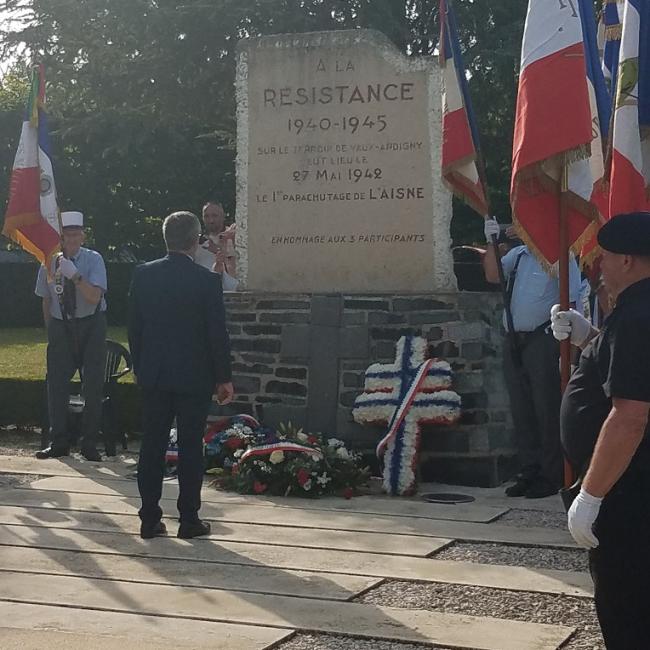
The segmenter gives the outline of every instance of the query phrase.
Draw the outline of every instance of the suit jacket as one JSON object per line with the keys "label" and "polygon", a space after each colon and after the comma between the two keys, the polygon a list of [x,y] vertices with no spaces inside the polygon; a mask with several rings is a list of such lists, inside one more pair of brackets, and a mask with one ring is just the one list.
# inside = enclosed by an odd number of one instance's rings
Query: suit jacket
{"label": "suit jacket", "polygon": [[138,384],[143,387],[182,393],[211,393],[217,383],[231,381],[230,344],[225,322],[225,314],[220,276],[194,263],[188,256],[181,253],[169,253],[166,257],[138,266],[133,275],[129,297],[129,314],[128,339]]}

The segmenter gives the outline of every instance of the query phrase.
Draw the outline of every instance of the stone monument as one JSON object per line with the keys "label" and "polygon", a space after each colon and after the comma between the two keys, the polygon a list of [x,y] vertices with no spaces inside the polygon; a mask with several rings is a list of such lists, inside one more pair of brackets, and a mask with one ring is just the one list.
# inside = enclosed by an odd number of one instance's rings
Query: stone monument
{"label": "stone monument", "polygon": [[500,363],[501,344],[499,295],[458,291],[450,247],[451,196],[441,182],[441,94],[437,60],[403,56],[381,33],[365,30],[270,36],[243,40],[238,47],[236,82],[237,106],[237,230],[238,274],[244,290],[225,294],[232,345],[236,412],[255,414],[271,427],[289,421],[308,430],[344,439],[352,448],[372,454],[386,427],[363,426],[354,421],[353,406],[364,386],[364,372],[371,363],[394,363],[397,342],[402,336],[422,337],[431,356],[446,359],[454,366],[454,389],[463,401],[459,423],[425,432],[420,465],[422,479],[493,486],[512,474],[513,453],[506,394]]}
{"label": "stone monument", "polygon": [[451,197],[440,181],[440,99],[438,65],[432,58],[405,57],[381,34],[370,29],[273,36],[243,40],[239,47],[236,82],[238,131],[237,156],[237,244],[241,285],[251,291],[329,293],[351,293],[453,291],[456,287],[450,244]]}

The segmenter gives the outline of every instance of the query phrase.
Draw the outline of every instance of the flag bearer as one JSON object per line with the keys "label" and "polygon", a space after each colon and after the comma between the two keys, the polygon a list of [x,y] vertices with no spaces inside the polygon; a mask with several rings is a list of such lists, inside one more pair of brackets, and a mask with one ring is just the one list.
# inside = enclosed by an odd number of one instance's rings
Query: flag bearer
{"label": "flag bearer", "polygon": [[648,416],[650,405],[650,212],[637,212],[613,217],[599,231],[598,242],[603,250],[602,267],[603,283],[616,304],[599,332],[576,310],[561,311],[555,306],[552,312],[552,327],[556,338],[570,337],[572,343],[583,348],[578,368],[573,374],[563,397],[561,412],[562,441],[567,455],[577,471],[586,471],[580,492],[568,512],[568,527],[577,544],[590,549],[590,566],[594,582],[597,614],[608,650],[628,650],[648,647],[650,636],[650,618],[648,614],[648,588],[650,577],[650,439],[648,432]]}
{"label": "flag bearer", "polygon": [[100,427],[106,351],[106,304],[104,297],[107,287],[107,278],[104,260],[98,252],[83,247],[84,240],[83,217],[82,212],[63,212],[61,216],[63,253],[53,259],[49,274],[43,265],[39,271],[35,292],[43,301],[43,314],[48,336],[47,357],[47,381],[50,430],[50,446],[36,453],[38,459],[55,458],[68,455],[70,450],[70,437],[68,429],[68,406],[71,380],[78,369],[82,377],[82,395],[85,401],[82,418],[81,454],[90,461],[102,460],[96,447]]}

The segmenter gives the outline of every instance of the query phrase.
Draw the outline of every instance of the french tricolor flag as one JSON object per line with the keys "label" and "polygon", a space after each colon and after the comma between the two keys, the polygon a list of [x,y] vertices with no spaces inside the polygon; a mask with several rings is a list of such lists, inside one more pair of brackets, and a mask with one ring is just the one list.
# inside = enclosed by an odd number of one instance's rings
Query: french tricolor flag
{"label": "french tricolor flag", "polygon": [[440,27],[439,56],[442,73],[442,174],[443,180],[453,193],[465,201],[482,216],[488,216],[488,206],[485,189],[479,171],[479,145],[478,134],[473,116],[465,73],[460,51],[454,14],[449,0],[440,0]]}
{"label": "french tricolor flag", "polygon": [[563,169],[567,165],[568,192],[566,196],[569,244],[576,252],[592,237],[603,217],[602,212],[606,204],[603,181],[604,177],[603,134],[609,121],[609,101],[598,56],[595,19],[589,0],[569,0],[557,3],[546,0],[529,0],[523,40],[513,148],[511,199],[513,214],[521,236],[542,261],[551,266],[559,260],[560,193]]}
{"label": "french tricolor flag", "polygon": [[616,78],[618,67],[622,27],[621,22],[624,9],[625,0],[604,0],[599,23],[599,46],[602,56],[602,68],[609,92],[613,95],[616,85]]}
{"label": "french tricolor flag", "polygon": [[45,109],[45,81],[42,67],[38,67],[33,70],[30,96],[28,100],[17,151],[14,162],[9,191],[9,199],[2,234],[10,238],[48,267],[50,258],[59,248],[60,239],[59,235],[58,210]]}
{"label": "french tricolor flag", "polygon": [[650,210],[649,192],[650,188],[650,0],[625,0],[623,9],[621,38],[617,76],[612,138],[609,207],[611,216],[634,211]]}

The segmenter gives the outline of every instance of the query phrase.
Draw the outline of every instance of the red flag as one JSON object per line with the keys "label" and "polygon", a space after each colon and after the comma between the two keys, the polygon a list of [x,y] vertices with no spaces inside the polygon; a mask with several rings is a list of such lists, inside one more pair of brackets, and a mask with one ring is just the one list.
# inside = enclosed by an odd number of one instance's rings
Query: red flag
{"label": "red flag", "polygon": [[610,214],[614,216],[629,212],[650,210],[650,51],[647,46],[650,33],[650,5],[638,0],[625,0],[624,5],[621,42],[618,64],[613,125],[610,185]]}
{"label": "red flag", "polygon": [[585,45],[587,41],[581,13],[586,5],[580,0],[563,3],[550,3],[544,0],[530,0],[524,33],[514,136],[511,191],[513,214],[520,235],[542,262],[550,267],[559,260],[560,193],[563,169],[566,164],[568,190],[565,195],[569,246],[578,252],[582,244],[592,236],[601,217],[597,204],[601,197],[604,168],[597,97],[598,85],[591,77]]}
{"label": "red flag", "polygon": [[48,267],[50,258],[59,248],[59,234],[58,213],[45,110],[45,82],[42,66],[33,70],[31,90],[13,168],[9,192],[9,199],[2,234],[10,238]]}
{"label": "red flag", "polygon": [[474,210],[484,217],[488,215],[488,205],[484,186],[480,171],[479,147],[478,136],[473,116],[464,68],[459,47],[453,10],[447,0],[440,0],[440,28],[439,55],[442,72],[442,98],[443,106],[442,129],[442,176],[445,183],[455,195],[467,202]]}

